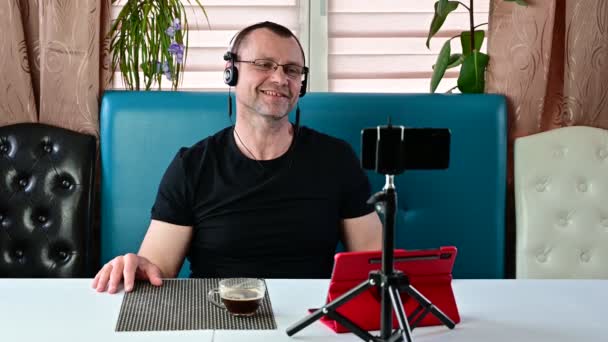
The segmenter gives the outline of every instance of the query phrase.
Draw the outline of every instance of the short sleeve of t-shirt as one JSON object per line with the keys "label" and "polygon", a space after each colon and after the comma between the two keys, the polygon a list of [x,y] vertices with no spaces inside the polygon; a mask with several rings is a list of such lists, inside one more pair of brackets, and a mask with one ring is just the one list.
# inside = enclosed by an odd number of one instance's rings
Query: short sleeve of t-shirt
{"label": "short sleeve of t-shirt", "polygon": [[190,194],[191,190],[189,186],[188,177],[185,170],[186,163],[185,159],[188,149],[183,147],[176,155],[165,172],[160,183],[155,202],[151,210],[151,217],[152,219],[178,225],[193,226],[193,218]]}
{"label": "short sleeve of t-shirt", "polygon": [[366,203],[371,195],[369,180],[360,165],[359,160],[352,148],[348,143],[344,142],[343,145],[346,151],[343,153],[344,159],[341,170],[340,178],[342,186],[342,192],[340,202],[340,215],[342,219],[350,218],[354,218],[366,215],[374,211],[374,206]]}

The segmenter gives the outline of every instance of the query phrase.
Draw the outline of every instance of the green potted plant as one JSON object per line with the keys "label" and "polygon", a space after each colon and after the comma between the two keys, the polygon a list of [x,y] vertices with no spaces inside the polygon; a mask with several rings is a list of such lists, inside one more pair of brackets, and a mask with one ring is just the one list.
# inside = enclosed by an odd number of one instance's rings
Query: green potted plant
{"label": "green potted plant", "polygon": [[[488,23],[484,23],[477,25],[474,24],[474,1],[470,0],[468,6],[459,1],[438,0],[434,3],[435,12],[431,24],[426,44],[428,49],[432,37],[438,32],[449,14],[461,5],[469,11],[470,25],[469,30],[464,31],[457,35],[452,37],[446,41],[441,49],[434,66],[430,86],[431,93],[434,93],[446,70],[460,66],[460,70],[457,85],[447,91],[449,92],[457,88],[463,93],[483,93],[485,86],[485,72],[489,60],[489,56],[479,51],[483,43],[485,36],[485,30],[478,30],[478,28]],[[459,37],[463,53],[451,54],[451,41]],[[503,1],[515,2],[520,5],[527,6],[526,0],[505,0]]]}
{"label": "green potted plant", "polygon": [[[185,9],[181,0],[128,0],[113,23],[108,34],[110,38],[110,51],[112,55],[112,70],[119,68],[125,87],[130,90],[151,89],[154,83],[161,89],[163,78],[170,82],[172,90],[176,90],[183,73],[188,51],[188,22]],[[207,13],[199,0],[194,0],[197,6],[201,8],[208,22]],[[121,0],[112,0],[113,5]]]}

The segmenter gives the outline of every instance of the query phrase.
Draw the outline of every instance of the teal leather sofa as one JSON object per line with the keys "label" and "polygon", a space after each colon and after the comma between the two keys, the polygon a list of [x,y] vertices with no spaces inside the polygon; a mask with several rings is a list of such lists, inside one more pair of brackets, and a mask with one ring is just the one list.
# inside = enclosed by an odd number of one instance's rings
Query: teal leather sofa
{"label": "teal leather sofa", "polygon": [[[507,119],[505,98],[499,95],[387,94],[310,93],[300,100],[301,124],[348,141],[359,154],[361,129],[385,124],[390,115],[394,124],[412,127],[448,127],[452,134],[450,167],[446,170],[422,171],[407,171],[395,179],[399,197],[396,232],[396,247],[410,249],[422,249],[453,245],[459,249],[453,274],[455,278],[503,278],[505,274],[505,211]],[[227,93],[175,92],[142,92],[108,91],[103,96],[100,118],[101,169],[102,173],[101,204],[101,256],[104,263],[116,255],[137,251],[149,224],[151,207],[162,175],[177,150],[182,146],[189,146],[231,124],[227,116]],[[385,182],[384,175],[368,172],[373,192],[380,191]],[[187,261],[179,276],[189,275]]]}

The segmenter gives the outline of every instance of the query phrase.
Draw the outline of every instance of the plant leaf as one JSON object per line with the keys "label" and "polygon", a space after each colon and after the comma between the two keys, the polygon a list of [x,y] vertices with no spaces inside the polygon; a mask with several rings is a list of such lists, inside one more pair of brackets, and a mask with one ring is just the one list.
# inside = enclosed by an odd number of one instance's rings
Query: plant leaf
{"label": "plant leaf", "polygon": [[528,5],[526,1],[527,0],[506,0],[504,1],[511,2],[515,2],[519,5],[522,6],[526,6]]}
{"label": "plant leaf", "polygon": [[[470,39],[471,35],[469,30],[462,32],[460,37],[463,54],[465,58],[471,54],[471,48]],[[475,30],[474,33],[474,38],[475,46],[473,50],[480,51],[483,41],[485,37],[485,31],[481,30]]]}
{"label": "plant leaf", "polygon": [[453,11],[458,7],[459,3],[458,1],[453,1],[442,0],[435,2],[434,6],[435,10],[435,13],[431,23],[426,43],[427,48],[430,48],[430,41],[431,37],[435,35],[439,30],[445,21],[448,14]]}
{"label": "plant leaf", "polygon": [[[208,25],[209,30],[211,30],[211,26],[209,20],[206,10],[202,4],[201,4],[200,0],[194,0],[200,9],[202,10]],[[189,1],[187,2],[191,4],[191,0],[187,0]],[[185,14],[184,17],[185,18],[186,18]]]}
{"label": "plant leaf", "polygon": [[462,64],[464,57],[462,54],[451,54],[448,61],[447,69],[453,68]]}
{"label": "plant leaf", "polygon": [[489,56],[475,50],[473,53],[466,57],[464,59],[458,80],[458,89],[463,93],[483,93],[485,86],[485,71],[489,60]]}
{"label": "plant leaf", "polygon": [[[447,69],[453,68],[457,66],[461,65],[464,58],[462,54],[451,54],[448,61]],[[435,64],[433,64],[432,69],[435,69]]]}
{"label": "plant leaf", "polygon": [[443,77],[447,68],[449,62],[451,50],[450,42],[448,39],[444,44],[439,54],[434,68],[432,77],[431,79],[430,92],[434,93],[439,83]]}
{"label": "plant leaf", "polygon": [[[124,84],[127,89],[139,89],[144,87],[148,91],[155,82],[160,90],[164,75],[158,72],[158,64],[166,63],[171,76],[171,89],[176,90],[182,79],[188,48],[188,23],[184,6],[181,0],[127,0],[117,17],[113,22],[109,31],[112,71],[119,69]],[[183,64],[177,63],[177,59],[167,50],[173,41],[184,46]],[[165,32],[172,23],[173,19],[181,19],[182,29],[176,32],[173,39]],[[210,29],[207,13],[200,0],[187,0],[188,3],[201,8]],[[111,0],[113,4],[120,0]]]}
{"label": "plant leaf", "polygon": [[436,8],[435,9],[437,14],[441,16],[445,15],[443,14],[447,15],[448,4],[448,0],[438,0],[436,4],[437,4]]}

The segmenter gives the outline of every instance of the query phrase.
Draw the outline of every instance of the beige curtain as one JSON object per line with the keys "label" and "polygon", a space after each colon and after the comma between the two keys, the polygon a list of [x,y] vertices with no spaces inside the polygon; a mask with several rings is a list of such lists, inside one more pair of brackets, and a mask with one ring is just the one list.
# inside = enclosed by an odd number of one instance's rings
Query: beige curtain
{"label": "beige curtain", "polygon": [[109,28],[111,0],[1,0],[0,5],[0,18],[3,28],[0,32],[0,69],[2,76],[0,91],[0,126],[22,122],[40,122],[98,136],[98,116],[100,95],[109,84],[110,69],[109,64],[109,41],[104,37]]}
{"label": "beige curtain", "polygon": [[514,217],[512,163],[512,142],[516,138],[564,126],[581,125],[608,128],[608,0],[527,0],[530,6],[524,7],[501,0],[491,0],[488,42],[488,52],[490,56],[486,92],[506,94],[509,102],[509,163],[507,223],[508,263],[507,268],[510,275],[514,275]]}

